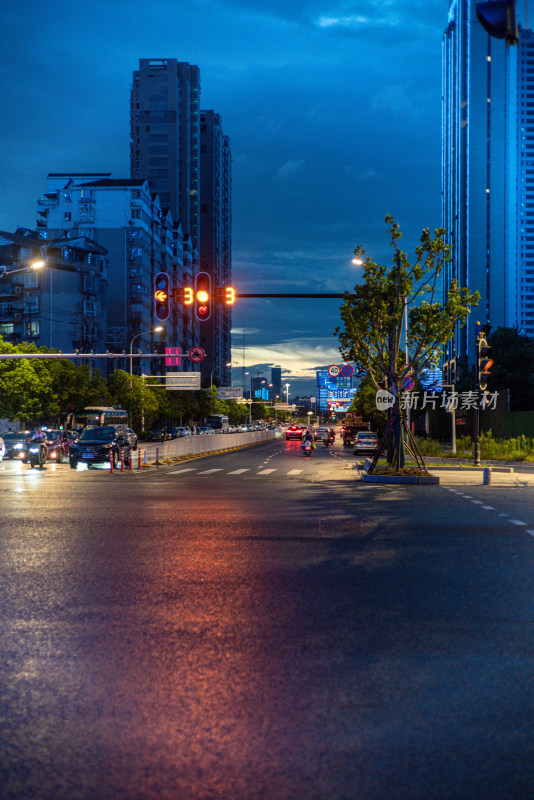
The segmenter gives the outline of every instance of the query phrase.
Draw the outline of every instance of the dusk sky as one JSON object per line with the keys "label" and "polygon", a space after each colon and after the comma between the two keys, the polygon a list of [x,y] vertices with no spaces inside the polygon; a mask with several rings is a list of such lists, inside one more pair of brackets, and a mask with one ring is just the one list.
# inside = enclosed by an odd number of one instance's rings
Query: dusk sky
{"label": "dusk sky", "polygon": [[[233,283],[239,292],[345,291],[353,287],[361,273],[351,263],[354,247],[360,243],[377,259],[389,263],[392,255],[385,236],[384,216],[391,212],[404,230],[403,247],[412,253],[422,228],[440,225],[441,37],[447,22],[448,0],[301,0],[297,3],[268,0],[153,0],[149,3],[93,0],[90,4],[6,0],[0,11],[3,34],[0,89],[0,230],[35,226],[37,201],[49,172],[111,171],[116,178],[129,177],[129,90],[139,58],[176,58],[201,67],[201,108],[220,112],[233,154]],[[233,312],[234,383],[241,377],[244,339],[247,369],[269,375],[268,366],[280,364],[293,394],[313,394],[316,367],[341,361],[333,331],[339,322],[339,300],[241,300]]]}

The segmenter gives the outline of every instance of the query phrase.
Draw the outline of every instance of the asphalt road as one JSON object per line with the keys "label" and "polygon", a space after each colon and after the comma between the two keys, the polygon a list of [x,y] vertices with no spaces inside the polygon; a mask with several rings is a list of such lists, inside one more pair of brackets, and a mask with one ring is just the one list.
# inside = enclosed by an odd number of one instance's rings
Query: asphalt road
{"label": "asphalt road", "polygon": [[62,464],[39,472],[9,461],[0,464],[0,627],[0,798],[19,800],[371,800],[502,800],[534,796],[534,534],[533,487],[521,483],[463,488],[451,474],[439,487],[385,486],[360,483],[350,450],[318,448],[310,460],[301,455],[298,443],[277,442],[137,473],[77,472]]}

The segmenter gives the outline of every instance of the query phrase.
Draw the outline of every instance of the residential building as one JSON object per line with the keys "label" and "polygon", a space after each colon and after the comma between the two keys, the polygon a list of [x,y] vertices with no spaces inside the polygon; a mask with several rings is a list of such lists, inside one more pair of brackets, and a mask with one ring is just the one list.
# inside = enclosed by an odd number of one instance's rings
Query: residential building
{"label": "residential building", "polygon": [[512,47],[488,35],[476,18],[476,0],[451,0],[447,27],[443,39],[442,211],[442,224],[453,247],[452,259],[444,270],[444,290],[454,278],[461,285],[480,292],[480,305],[472,311],[465,328],[456,330],[454,340],[447,345],[444,357],[444,377],[447,383],[457,377],[459,365],[466,366],[474,361],[477,322],[490,323],[492,327],[516,325],[529,335],[534,336],[534,36],[530,31],[520,30],[520,44]]}
{"label": "residential building", "polygon": [[[152,195],[147,180],[113,179],[110,174],[50,173],[47,180],[47,189],[38,202],[40,232],[44,239],[83,237],[99,244],[108,253],[108,304],[107,308],[106,349],[113,352],[156,352],[168,345],[182,342],[182,321],[173,315],[165,325],[163,333],[155,333],[153,298],[154,276],[161,271],[170,272],[173,287],[184,269],[180,258],[184,248],[180,234],[175,228],[170,212],[163,213],[157,195]],[[160,374],[166,370],[163,357],[132,360],[133,373]],[[129,370],[131,361],[124,358],[122,367]]]}
{"label": "residential building", "polygon": [[[231,154],[229,137],[223,133],[221,116],[213,111],[201,111],[200,122],[200,163],[201,167],[200,200],[201,217],[200,230],[200,270],[210,274],[212,289],[223,288],[231,285]],[[200,343],[208,357],[200,364],[204,379],[212,374],[220,385],[229,385],[231,378],[230,362],[231,358],[231,305],[221,299],[212,304],[212,314],[210,320],[201,324],[199,329]]]}
{"label": "residential building", "polygon": [[[107,250],[85,236],[62,237],[45,240],[35,231],[20,228],[16,233],[0,232],[0,262],[6,271],[0,281],[0,333],[4,339],[15,344],[24,341],[70,353],[78,350],[82,352],[105,352],[105,344],[107,313]],[[43,258],[46,265],[39,270],[31,270],[28,265],[37,258]],[[92,366],[104,368],[104,363],[91,360]]]}
{"label": "residential building", "polygon": [[138,70],[134,71],[131,93],[130,123],[131,127],[130,170],[132,179],[147,179],[151,190],[159,195],[162,206],[170,209],[173,219],[181,224],[184,236],[190,236],[193,249],[197,247],[199,238],[199,200],[200,178],[199,172],[200,72],[199,67],[171,58],[157,59],[140,59]]}

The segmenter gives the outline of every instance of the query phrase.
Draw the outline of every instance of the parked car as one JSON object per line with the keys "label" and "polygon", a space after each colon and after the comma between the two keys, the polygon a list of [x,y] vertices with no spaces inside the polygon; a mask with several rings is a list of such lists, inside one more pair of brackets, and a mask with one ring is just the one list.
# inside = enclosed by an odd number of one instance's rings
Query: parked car
{"label": "parked car", "polygon": [[69,454],[71,442],[65,431],[54,429],[46,429],[45,432],[47,439],[48,454],[47,459],[61,463],[64,458],[68,457]]}
{"label": "parked car", "polygon": [[167,438],[167,434],[165,429],[156,429],[151,431],[148,437],[148,441],[155,442],[164,442]]}
{"label": "parked car", "polygon": [[182,438],[187,437],[191,435],[191,431],[189,427],[185,426],[180,426],[174,429],[177,433],[177,438]]}
{"label": "parked car", "polygon": [[353,449],[355,456],[366,452],[371,453],[376,453],[378,446],[378,436],[372,432],[364,431],[360,431],[355,436]]}
{"label": "parked car", "polygon": [[166,434],[168,439],[172,440],[178,438],[178,428],[176,427],[166,428]]}
{"label": "parked car", "polygon": [[75,469],[79,463],[85,463],[89,465],[100,463],[108,463],[112,460],[115,467],[123,453],[125,462],[129,464],[130,450],[129,443],[125,433],[125,429],[118,426],[88,426],[82,432],[77,442],[71,444],[69,455],[70,466]]}
{"label": "parked car", "polygon": [[137,450],[138,444],[138,437],[134,430],[130,428],[126,428],[126,437],[130,446],[133,451]]}
{"label": "parked car", "polygon": [[25,461],[27,457],[27,440],[31,435],[31,431],[25,430],[21,431],[4,433],[3,439],[5,448],[5,453],[4,457],[9,459],[16,458]]}
{"label": "parked car", "polygon": [[292,425],[286,429],[285,435],[287,440],[298,440],[300,441],[304,434],[306,429],[299,425]]}

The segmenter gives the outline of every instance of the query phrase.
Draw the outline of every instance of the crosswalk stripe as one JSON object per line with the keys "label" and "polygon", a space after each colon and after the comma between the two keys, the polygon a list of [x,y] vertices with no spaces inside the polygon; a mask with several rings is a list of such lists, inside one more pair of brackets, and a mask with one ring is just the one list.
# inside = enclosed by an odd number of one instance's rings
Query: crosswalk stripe
{"label": "crosswalk stripe", "polygon": [[195,471],[196,468],[183,468],[185,469],[181,469],[169,472],[168,474],[178,474],[186,472]]}
{"label": "crosswalk stripe", "polygon": [[276,471],[276,469],[265,469],[267,470],[263,470],[257,473],[259,475],[266,475]]}
{"label": "crosswalk stripe", "polygon": [[217,472],[222,471],[222,468],[213,468],[215,469],[211,469],[203,471],[198,473],[200,475],[204,475],[211,474]]}
{"label": "crosswalk stripe", "polygon": [[291,470],[286,474],[291,475],[297,475],[302,473],[304,471],[301,469],[295,469]]}
{"label": "crosswalk stripe", "polygon": [[239,469],[232,471],[227,474],[231,475],[238,475],[243,473],[249,471],[249,468],[245,469]]}

